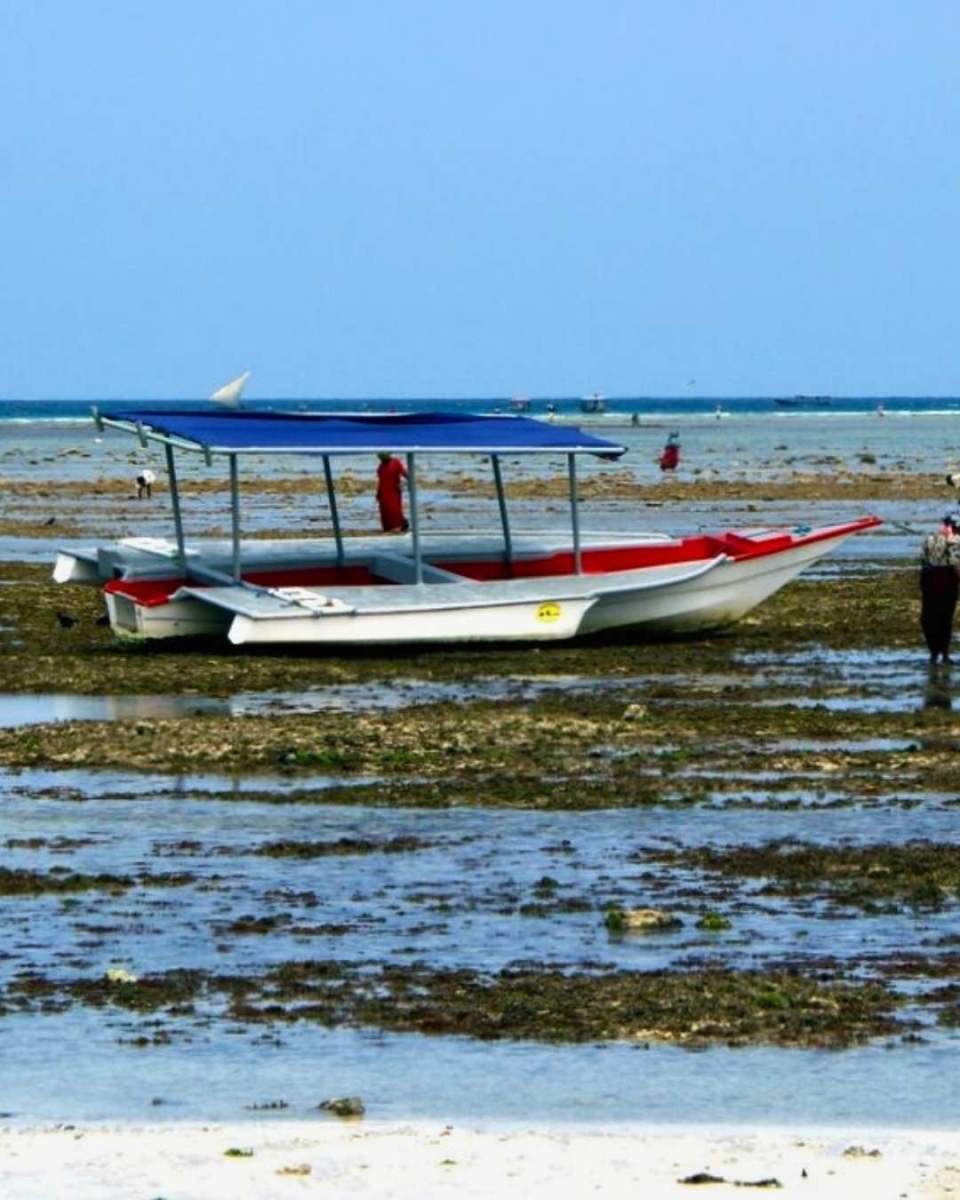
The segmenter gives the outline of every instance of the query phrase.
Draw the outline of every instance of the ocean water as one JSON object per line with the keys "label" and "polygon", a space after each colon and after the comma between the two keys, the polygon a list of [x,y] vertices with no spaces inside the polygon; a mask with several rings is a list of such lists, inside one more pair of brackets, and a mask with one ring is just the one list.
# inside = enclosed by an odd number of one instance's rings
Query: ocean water
{"label": "ocean water", "polygon": [[[880,403],[874,399],[835,399],[826,407],[782,408],[772,399],[745,398],[665,400],[621,398],[609,400],[604,414],[583,414],[575,400],[557,400],[553,415],[537,400],[527,417],[575,423],[627,446],[627,453],[613,465],[583,460],[584,468],[600,472],[625,469],[641,477],[659,476],[656,460],[668,433],[675,432],[682,442],[680,475],[695,473],[762,480],[813,467],[835,466],[867,473],[888,468],[940,472],[960,467],[960,401],[937,398],[890,398]],[[66,476],[78,468],[77,457],[97,451],[97,467],[107,470],[120,451],[141,461],[149,453],[159,462],[162,457],[156,450],[142,451],[134,439],[109,430],[100,436],[93,423],[90,402],[60,400],[24,401],[0,400],[0,476],[15,477],[55,460]],[[279,399],[245,404],[247,411],[409,412],[440,408],[483,413],[510,413],[509,402],[477,399],[444,402],[392,401],[296,401]],[[101,404],[100,410],[174,407],[204,409],[209,402],[140,401],[133,399]],[[289,464],[256,459],[255,470],[289,469]],[[471,460],[430,459],[444,468],[462,467]],[[548,456],[543,461],[552,471],[565,460]]]}
{"label": "ocean water", "polygon": [[[577,468],[583,481],[611,477],[642,487],[664,478],[656,463],[667,435],[676,431],[682,444],[678,480],[749,482],[755,500],[687,499],[654,507],[630,499],[629,494],[593,500],[583,508],[583,528],[617,533],[656,532],[680,534],[726,527],[830,523],[864,515],[861,501],[756,503],[755,485],[837,470],[865,477],[886,472],[928,476],[943,493],[934,503],[890,499],[870,506],[886,523],[877,533],[847,542],[837,557],[866,561],[912,554],[918,537],[958,501],[957,491],[945,485],[946,474],[960,470],[960,399],[890,397],[881,402],[874,398],[837,398],[820,407],[782,407],[772,398],[610,399],[603,415],[582,414],[576,399],[556,400],[554,419],[575,422],[627,446],[626,453],[613,464],[585,457]],[[115,431],[97,432],[86,401],[0,401],[0,480],[11,483],[99,478],[131,481],[138,470],[148,465],[163,479],[162,452]],[[328,519],[320,471],[314,459],[251,456],[240,461],[241,495],[247,478],[294,477],[303,484],[297,493],[259,497],[257,504],[243,507],[243,530],[250,535],[291,527],[309,531]],[[461,477],[488,479],[490,467],[479,457],[429,457],[420,494],[428,528],[465,529],[490,519],[490,501],[456,485]],[[360,531],[376,528],[372,465],[362,457],[334,461],[336,480],[348,477],[355,486],[340,490],[341,514],[345,528]],[[92,496],[85,516],[111,530],[119,521],[136,519],[122,535],[170,536],[171,518],[163,488],[154,502],[118,516],[115,496]],[[515,531],[568,528],[566,504],[519,499],[511,502],[511,520]],[[410,410],[437,406],[416,401],[277,401],[250,402],[250,409]],[[192,497],[184,512],[187,535],[229,523],[224,495],[209,494]],[[532,456],[503,462],[506,484],[565,473],[563,456]],[[0,537],[0,559],[40,560],[51,553],[46,541]],[[199,455],[181,454],[177,466],[183,480],[224,480],[226,467],[218,462],[208,468]],[[58,512],[55,488],[43,495],[25,494],[16,503],[43,524]],[[451,400],[447,407],[484,412],[509,411],[509,400]],[[529,416],[545,419],[547,401],[535,400]],[[161,405],[168,402],[121,400],[115,406]]]}
{"label": "ocean water", "polygon": [[[629,422],[635,412],[642,419],[684,420],[698,418],[719,419],[728,416],[767,418],[817,419],[861,415],[960,415],[960,397],[929,396],[849,397],[719,397],[699,396],[677,397],[619,396],[605,398],[603,413],[585,413],[578,397],[551,397],[531,398],[525,415],[540,419],[552,414],[563,419],[589,419],[618,423]],[[253,411],[409,412],[435,410],[468,411],[482,413],[508,413],[514,411],[514,401],[507,397],[397,398],[274,398],[243,400],[242,408]],[[203,410],[211,407],[208,400],[122,397],[79,399],[50,398],[26,400],[0,398],[0,421],[70,420],[87,418],[94,406],[105,412],[118,408],[181,408]]]}

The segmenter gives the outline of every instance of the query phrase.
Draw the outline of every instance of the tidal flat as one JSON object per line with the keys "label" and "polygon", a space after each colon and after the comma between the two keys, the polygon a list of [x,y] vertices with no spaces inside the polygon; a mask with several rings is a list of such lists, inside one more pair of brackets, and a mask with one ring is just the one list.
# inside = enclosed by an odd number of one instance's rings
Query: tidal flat
{"label": "tidal flat", "polygon": [[[46,568],[17,562],[0,565],[0,629],[7,694],[178,697],[177,715],[57,721],[0,728],[2,783],[9,820],[0,898],[15,938],[1,975],[0,1012],[7,1020],[86,1009],[104,1014],[120,1045],[142,1049],[192,1042],[212,1026],[282,1039],[294,1024],[518,1041],[841,1048],[875,1041],[903,1048],[951,1038],[960,1017],[960,879],[952,837],[960,739],[950,670],[929,671],[920,645],[915,571],[908,560],[801,578],[730,632],[694,641],[363,653],[245,653],[204,644],[121,644],[101,624],[96,590],[53,586]],[[672,917],[669,930],[638,935],[617,933],[606,915],[647,905]],[[213,702],[257,696],[259,702],[224,711]]]}
{"label": "tidal flat", "polygon": [[[350,1033],[391,1040],[391,1060],[406,1061],[401,1044],[580,1047],[584,1064],[598,1048],[731,1048],[737,1053],[894,1049],[905,1064],[953,1047],[960,1018],[960,879],[955,842],[960,674],[928,669],[921,642],[911,519],[944,502],[942,478],[866,452],[842,464],[811,454],[781,463],[773,450],[769,463],[641,483],[630,469],[593,473],[583,480],[584,518],[617,529],[674,521],[679,510],[704,525],[793,521],[880,509],[889,524],[799,579],[731,630],[705,639],[338,653],[236,650],[217,643],[121,643],[103,624],[98,590],[51,582],[52,540],[165,530],[162,484],[151,507],[132,499],[128,477],[135,457],[113,454],[101,476],[69,457],[58,484],[30,477],[42,463],[5,458],[9,495],[0,537],[30,552],[0,564],[0,686],[10,718],[0,721],[0,794],[5,816],[0,904],[12,937],[0,966],[0,1034],[48,1020],[104,1055],[171,1055],[200,1049],[212,1061],[258,1063],[269,1053],[308,1055]],[[313,478],[306,473],[258,481],[256,537],[324,531]],[[460,472],[424,480],[425,513],[469,526],[491,483]],[[526,518],[551,519],[565,507],[563,480],[519,478],[507,490]],[[187,476],[184,493],[206,536],[220,533],[225,483]],[[368,480],[346,474],[341,484],[350,528],[369,521]],[[621,916],[642,909],[661,914],[662,924],[637,932]],[[931,1097],[921,1067],[912,1088]],[[745,1066],[749,1094],[764,1092]]]}

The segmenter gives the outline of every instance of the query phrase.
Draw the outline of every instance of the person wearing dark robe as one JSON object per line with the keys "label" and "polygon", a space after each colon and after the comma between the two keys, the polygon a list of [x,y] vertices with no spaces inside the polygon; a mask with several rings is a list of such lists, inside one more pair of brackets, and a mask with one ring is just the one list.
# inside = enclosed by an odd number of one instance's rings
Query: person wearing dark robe
{"label": "person wearing dark robe", "polygon": [[380,461],[377,470],[377,488],[376,497],[379,507],[381,526],[385,532],[399,533],[406,532],[409,526],[403,512],[402,497],[402,480],[406,478],[407,472],[402,462],[387,452],[381,452],[378,456]]}
{"label": "person wearing dark robe", "polygon": [[938,531],[924,538],[920,554],[921,628],[929,651],[931,664],[952,662],[950,651],[953,623],[960,587],[960,516],[947,515]]}

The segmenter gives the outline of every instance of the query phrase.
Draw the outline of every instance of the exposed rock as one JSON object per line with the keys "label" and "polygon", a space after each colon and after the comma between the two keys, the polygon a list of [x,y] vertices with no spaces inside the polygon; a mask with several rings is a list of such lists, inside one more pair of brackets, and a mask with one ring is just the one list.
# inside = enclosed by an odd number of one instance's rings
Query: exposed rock
{"label": "exposed rock", "polygon": [[319,1104],[318,1108],[341,1118],[357,1118],[363,1116],[365,1112],[365,1107],[360,1097],[341,1097],[327,1099]]}
{"label": "exposed rock", "polygon": [[605,923],[608,929],[614,932],[656,932],[676,929],[682,926],[682,920],[675,915],[664,910],[651,908],[633,909],[623,909],[616,906],[608,909],[605,915]]}
{"label": "exposed rock", "polygon": [[105,977],[110,983],[127,984],[134,984],[138,982],[138,976],[120,967],[106,969]]}

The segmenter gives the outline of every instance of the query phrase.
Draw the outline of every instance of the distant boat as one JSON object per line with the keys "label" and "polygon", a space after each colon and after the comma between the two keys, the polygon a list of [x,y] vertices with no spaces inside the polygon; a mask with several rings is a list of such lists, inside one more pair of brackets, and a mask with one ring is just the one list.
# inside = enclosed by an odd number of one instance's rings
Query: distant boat
{"label": "distant boat", "polygon": [[532,401],[526,397],[516,397],[511,400],[510,405],[511,410],[518,413],[531,411]]}
{"label": "distant boat", "polygon": [[580,404],[580,411],[586,413],[601,413],[606,411],[606,405],[605,398],[597,392],[589,397],[581,399]]}
{"label": "distant boat", "polygon": [[251,375],[251,371],[245,371],[242,375],[214,391],[209,397],[211,401],[231,407],[239,406],[241,395],[246,384]]}
{"label": "distant boat", "polygon": [[827,395],[814,396],[802,395],[796,395],[792,397],[776,398],[774,402],[778,405],[786,407],[825,407],[830,405],[832,398]]}

